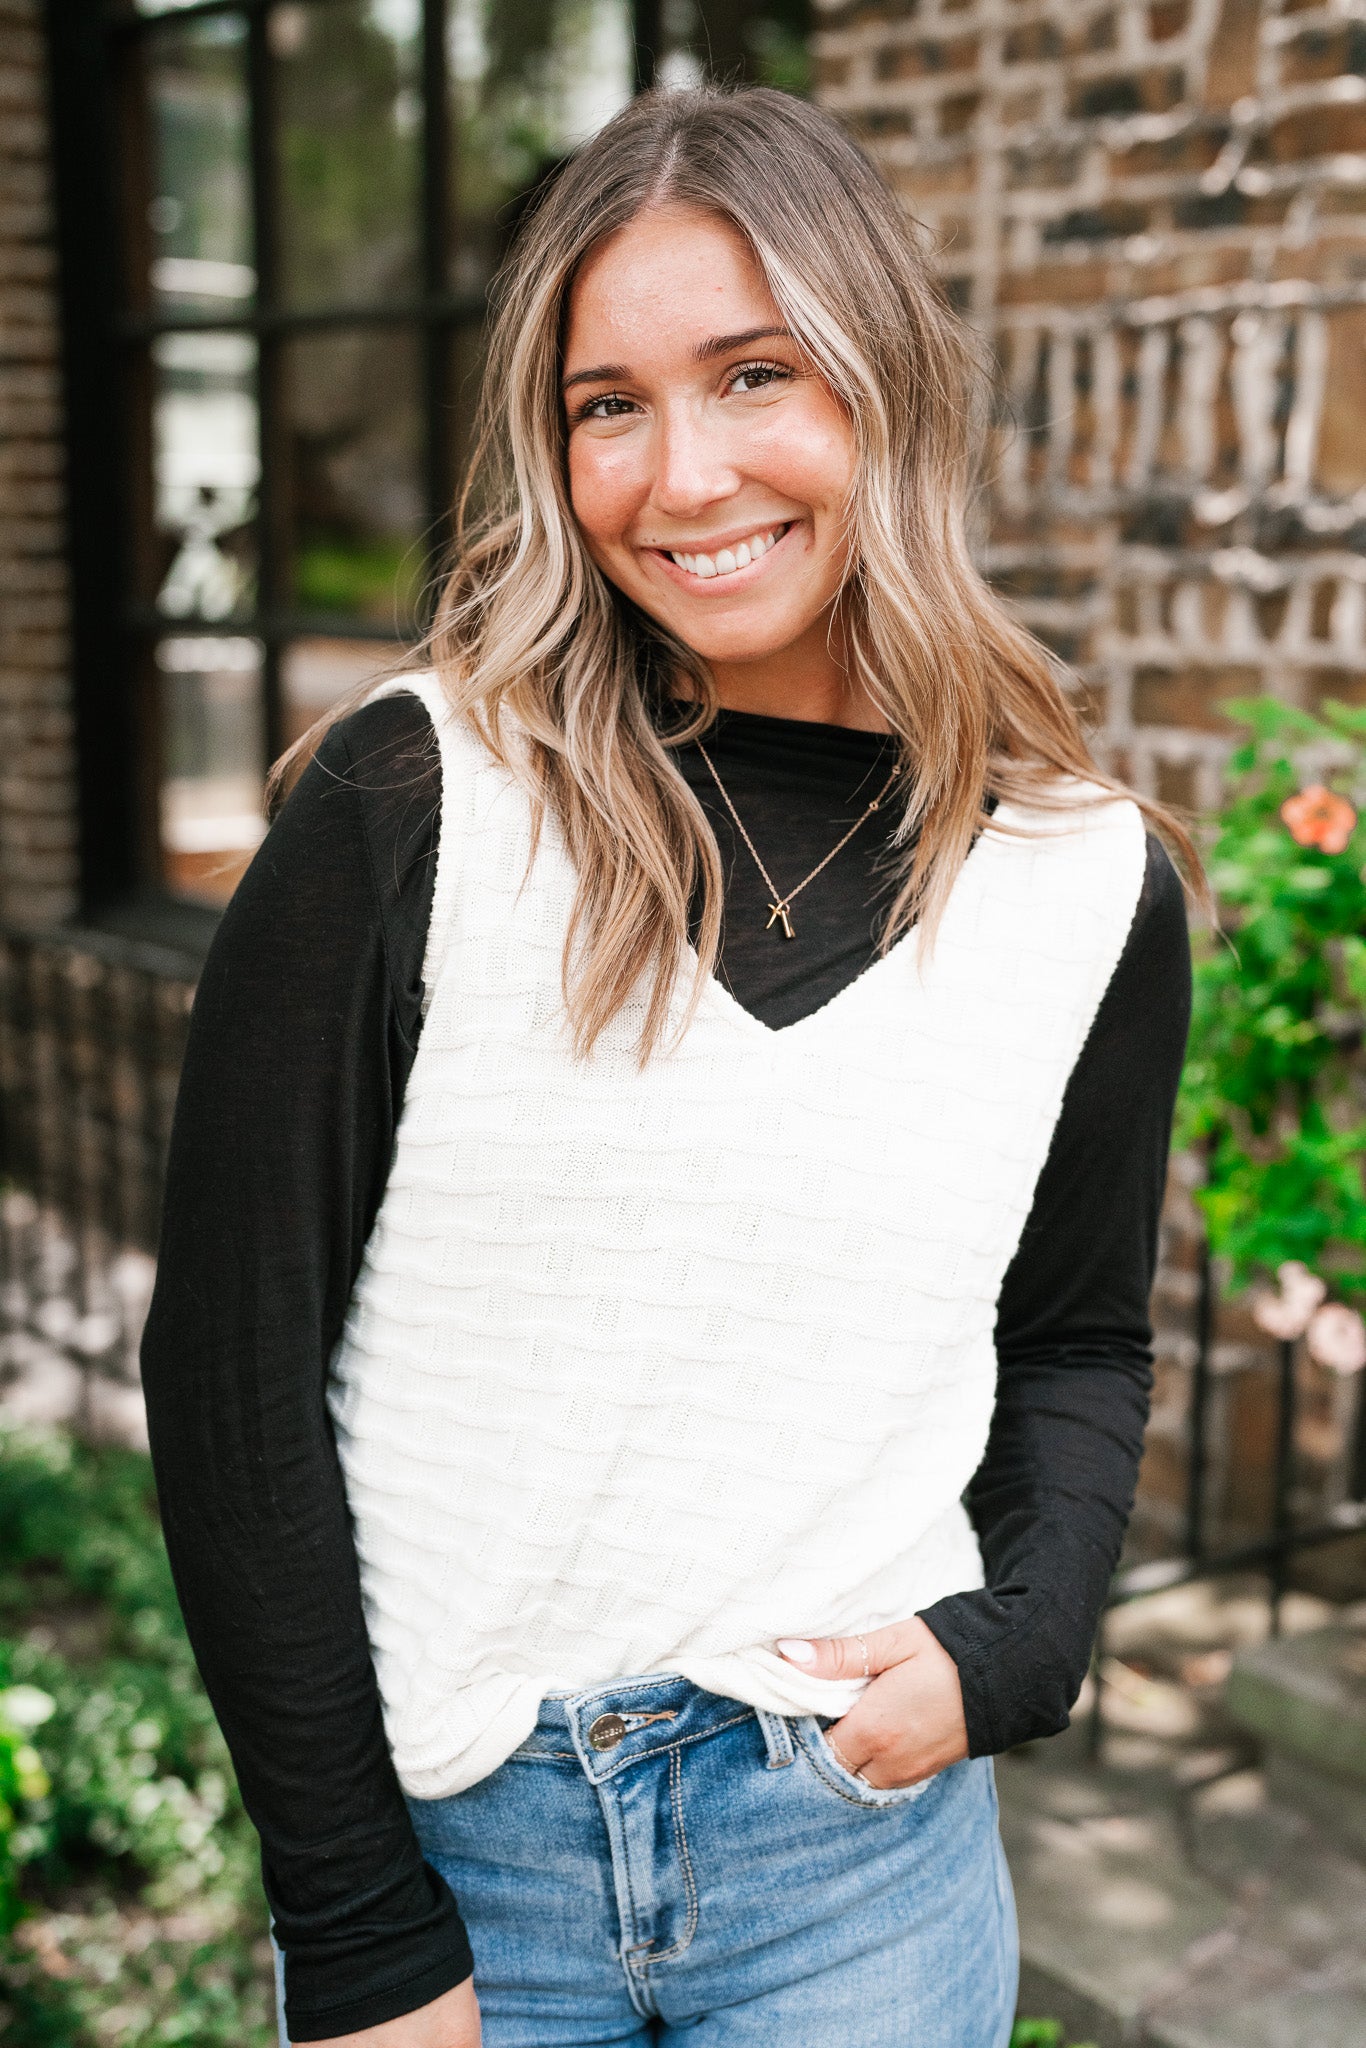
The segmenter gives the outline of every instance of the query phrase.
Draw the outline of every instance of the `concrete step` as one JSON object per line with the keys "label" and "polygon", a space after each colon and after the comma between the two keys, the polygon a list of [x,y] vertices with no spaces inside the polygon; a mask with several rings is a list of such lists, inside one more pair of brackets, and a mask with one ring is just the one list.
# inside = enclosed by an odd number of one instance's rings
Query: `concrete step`
{"label": "concrete step", "polygon": [[1366,1629],[1334,1625],[1294,1637],[1269,1640],[1236,1656],[1225,1689],[1225,1710],[1232,1721],[1258,1740],[1265,1752],[1269,1784],[1275,1797],[1302,1808],[1343,1844],[1366,1857]]}
{"label": "concrete step", "polygon": [[1166,1758],[1154,1763],[1150,1747],[1112,1737],[1105,1766],[1091,1765],[1076,1727],[1065,1736],[998,1761],[1002,1830],[1016,1888],[1022,1943],[1021,2012],[1063,2020],[1070,2039],[1106,2048],[1366,2048],[1366,1861],[1348,1853],[1305,1814],[1270,1796],[1263,1772],[1247,1767],[1183,1789]]}

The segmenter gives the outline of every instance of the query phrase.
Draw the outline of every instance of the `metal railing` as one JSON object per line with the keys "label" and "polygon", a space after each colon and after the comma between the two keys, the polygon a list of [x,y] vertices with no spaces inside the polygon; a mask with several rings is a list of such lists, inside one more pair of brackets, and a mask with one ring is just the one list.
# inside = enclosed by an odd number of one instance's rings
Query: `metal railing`
{"label": "metal railing", "polygon": [[[1297,1426],[1300,1410],[1300,1343],[1283,1341],[1268,1347],[1263,1372],[1271,1373],[1272,1457],[1267,1477],[1266,1528],[1227,1542],[1215,1528],[1209,1485],[1216,1382],[1216,1347],[1219,1301],[1209,1247],[1201,1245],[1195,1303],[1195,1347],[1187,1417],[1184,1539],[1178,1553],[1121,1567],[1112,1584],[1106,1611],[1198,1581],[1251,1573],[1266,1577],[1270,1633],[1280,1633],[1283,1601],[1298,1557],[1366,1531],[1366,1373],[1356,1374],[1351,1415],[1346,1419],[1341,1496],[1319,1501],[1302,1517],[1297,1496],[1301,1463]],[[1093,1757],[1102,1753],[1105,1722],[1105,1618],[1103,1614],[1093,1655],[1087,1741]]]}
{"label": "metal railing", "polygon": [[137,1349],[151,1286],[167,1143],[193,988],[189,965],[178,955],[97,933],[0,930],[0,1384],[11,1412],[44,1420],[71,1420],[95,1433],[138,1435]]}

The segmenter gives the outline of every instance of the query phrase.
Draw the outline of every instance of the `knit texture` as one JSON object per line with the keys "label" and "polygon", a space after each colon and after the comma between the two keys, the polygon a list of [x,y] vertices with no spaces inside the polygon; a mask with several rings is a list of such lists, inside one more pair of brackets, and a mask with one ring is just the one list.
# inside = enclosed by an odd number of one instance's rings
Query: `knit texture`
{"label": "knit texture", "polygon": [[916,930],[818,1012],[773,1032],[711,980],[682,1043],[641,1070],[634,1054],[645,1000],[630,1003],[586,1062],[573,1057],[563,1013],[560,958],[575,876],[552,824],[532,864],[527,794],[450,713],[435,678],[409,678],[440,735],[443,787],[440,843],[425,974],[430,999],[383,1200],[332,1369],[331,1396],[388,1732],[404,1790],[427,1799],[460,1791],[495,1769],[531,1730],[544,1694],[665,1669],[769,1711],[842,1713],[860,1688],[807,1677],[773,1651],[776,1636],[849,1634],[900,1619],[982,1581],[980,1553],[959,1497],[983,1455],[995,1392],[995,1302],[1028,1213],[1069,1076],[1123,947],[1143,882],[1142,818],[1127,800],[1038,815],[1004,805],[963,866],[929,957]]}

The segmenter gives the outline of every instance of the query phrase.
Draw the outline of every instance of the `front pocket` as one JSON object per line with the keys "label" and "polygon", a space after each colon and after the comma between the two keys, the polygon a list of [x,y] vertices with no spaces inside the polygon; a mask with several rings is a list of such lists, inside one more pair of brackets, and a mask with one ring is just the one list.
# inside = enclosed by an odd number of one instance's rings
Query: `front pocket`
{"label": "front pocket", "polygon": [[935,1784],[938,1773],[908,1786],[881,1788],[870,1785],[842,1764],[829,1744],[818,1718],[808,1715],[791,1720],[794,1736],[816,1775],[831,1792],[850,1803],[868,1810],[883,1810],[914,1803]]}

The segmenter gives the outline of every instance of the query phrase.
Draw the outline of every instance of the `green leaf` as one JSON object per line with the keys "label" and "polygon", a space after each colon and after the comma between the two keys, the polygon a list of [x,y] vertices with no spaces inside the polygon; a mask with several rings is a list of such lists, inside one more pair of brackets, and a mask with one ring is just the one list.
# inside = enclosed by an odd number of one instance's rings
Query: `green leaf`
{"label": "green leaf", "polygon": [[1238,1287],[1290,1258],[1303,1258],[1347,1300],[1366,1301],[1366,1129],[1361,1120],[1366,1087],[1360,1031],[1353,1029],[1353,1011],[1366,1011],[1366,879],[1353,848],[1334,856],[1298,846],[1278,814],[1285,799],[1310,780],[1366,790],[1366,711],[1343,705],[1326,705],[1321,717],[1264,697],[1225,704],[1249,735],[1230,762],[1227,799],[1210,832],[1208,869],[1221,909],[1221,932],[1195,939],[1192,1035],[1177,1114],[1177,1141],[1201,1148],[1208,1172],[1199,1196],[1213,1250],[1229,1259]]}

